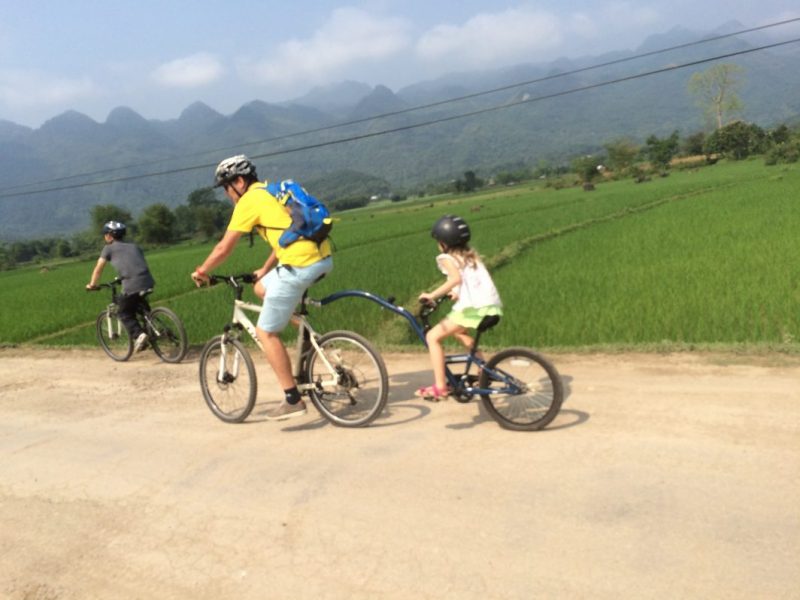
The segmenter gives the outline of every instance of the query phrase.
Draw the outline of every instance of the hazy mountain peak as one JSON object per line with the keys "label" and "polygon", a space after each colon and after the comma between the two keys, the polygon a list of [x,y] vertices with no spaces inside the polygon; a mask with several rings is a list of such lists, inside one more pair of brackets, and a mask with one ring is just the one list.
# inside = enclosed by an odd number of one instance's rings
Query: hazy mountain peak
{"label": "hazy mountain peak", "polygon": [[182,112],[179,118],[181,120],[210,120],[222,117],[222,115],[204,103],[199,101],[197,101],[185,108]]}
{"label": "hazy mountain peak", "polygon": [[353,116],[357,118],[367,117],[403,109],[409,105],[387,87],[383,85],[377,85],[373,90],[358,103],[352,112]]}
{"label": "hazy mountain peak", "polygon": [[111,126],[127,128],[132,126],[137,127],[147,124],[147,120],[132,109],[128,107],[121,106],[113,109],[109,114],[106,120],[106,124]]}
{"label": "hazy mountain peak", "polygon": [[44,122],[39,131],[52,132],[67,133],[96,128],[100,126],[97,122],[85,115],[74,110],[69,110]]}
{"label": "hazy mountain peak", "polygon": [[348,80],[346,81],[315,87],[302,97],[293,100],[289,103],[315,108],[324,111],[337,111],[350,108],[354,106],[372,91],[372,87],[365,83]]}
{"label": "hazy mountain peak", "polygon": [[737,20],[730,20],[718,27],[712,31],[712,35],[724,35],[736,32],[745,29],[745,26]]}
{"label": "hazy mountain peak", "polygon": [[680,26],[676,26],[665,33],[648,36],[645,40],[636,50],[636,53],[649,52],[698,41],[701,36],[697,33]]}
{"label": "hazy mountain peak", "polygon": [[6,139],[29,134],[33,131],[30,127],[20,125],[7,120],[0,119],[0,138]]}

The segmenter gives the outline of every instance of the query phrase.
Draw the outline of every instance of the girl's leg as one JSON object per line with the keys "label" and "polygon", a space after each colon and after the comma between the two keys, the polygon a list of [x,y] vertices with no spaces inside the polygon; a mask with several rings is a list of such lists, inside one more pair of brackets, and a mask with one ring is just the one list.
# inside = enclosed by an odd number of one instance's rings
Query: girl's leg
{"label": "girl's leg", "polygon": [[[464,333],[456,333],[455,336],[464,346],[468,350],[466,351],[471,351],[472,347],[474,343],[474,338],[471,336],[464,329]],[[480,349],[475,355],[481,360],[485,361],[485,357],[484,353]]]}
{"label": "girl's leg", "polygon": [[470,351],[474,342],[474,338],[468,334],[466,329],[462,328],[462,332],[456,332],[454,335],[467,350]]}
{"label": "girl's leg", "polygon": [[427,341],[434,374],[434,384],[437,389],[445,390],[447,386],[447,381],[445,373],[445,365],[444,350],[441,342],[446,338],[452,335],[466,334],[466,329],[446,318],[444,318],[426,334],[426,341]]}

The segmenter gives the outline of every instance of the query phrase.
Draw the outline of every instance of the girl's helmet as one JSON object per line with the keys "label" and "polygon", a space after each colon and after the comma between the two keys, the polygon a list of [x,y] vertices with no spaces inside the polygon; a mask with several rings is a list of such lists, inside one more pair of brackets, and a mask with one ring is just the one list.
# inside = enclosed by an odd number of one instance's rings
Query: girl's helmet
{"label": "girl's helmet", "polygon": [[122,239],[126,232],[126,227],[123,223],[116,221],[110,221],[105,223],[102,230],[103,234],[110,234],[113,238],[118,239]]}
{"label": "girl's helmet", "polygon": [[445,215],[438,220],[434,225],[431,232],[432,237],[449,248],[459,247],[468,243],[471,237],[470,229],[465,221],[460,217],[453,215]]}
{"label": "girl's helmet", "polygon": [[243,154],[227,158],[220,162],[215,171],[215,183],[214,187],[219,187],[226,184],[240,176],[247,178],[257,178],[255,165]]}

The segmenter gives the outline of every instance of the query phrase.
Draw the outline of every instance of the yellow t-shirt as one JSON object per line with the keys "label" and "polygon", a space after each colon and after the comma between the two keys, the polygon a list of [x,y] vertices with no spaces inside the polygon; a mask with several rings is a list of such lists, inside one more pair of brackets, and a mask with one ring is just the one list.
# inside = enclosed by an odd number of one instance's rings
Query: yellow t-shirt
{"label": "yellow t-shirt", "polygon": [[280,264],[302,267],[313,264],[331,255],[330,240],[324,240],[320,245],[310,240],[300,239],[283,249],[277,241],[281,235],[291,224],[291,218],[286,208],[279,203],[276,198],[264,189],[266,183],[254,182],[237,202],[227,229],[248,234],[255,227],[260,235],[275,251]]}

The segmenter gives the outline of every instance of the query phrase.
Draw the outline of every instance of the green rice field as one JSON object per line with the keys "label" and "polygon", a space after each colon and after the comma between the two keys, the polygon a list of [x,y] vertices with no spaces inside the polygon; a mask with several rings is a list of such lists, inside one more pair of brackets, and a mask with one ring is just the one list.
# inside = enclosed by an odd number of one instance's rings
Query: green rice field
{"label": "green rice field", "polygon": [[[485,339],[489,346],[520,345],[559,349],[625,348],[760,347],[796,352],[800,330],[800,175],[799,167],[765,167],[760,159],[683,171],[639,185],[627,180],[601,183],[593,193],[577,188],[555,190],[536,184],[496,188],[468,196],[427,198],[340,213],[332,234],[336,247],[334,272],[311,290],[316,298],[343,289],[361,289],[388,296],[413,309],[417,294],[438,285],[441,277],[433,261],[437,250],[429,233],[432,223],[445,212],[462,215],[472,227],[474,244],[489,265],[504,301],[506,317]],[[93,321],[108,301],[107,294],[84,291],[94,260],[20,269],[0,274],[0,344],[95,345]],[[157,283],[152,303],[171,306],[183,319],[192,345],[199,345],[220,331],[231,315],[231,294],[221,287],[197,290],[188,276],[213,245],[185,245],[146,254]],[[359,331],[385,347],[420,346],[403,319],[363,299],[345,299],[311,311],[312,323],[321,330],[346,328]],[[247,272],[263,263],[269,249],[259,238],[251,247],[245,238],[220,272]],[[108,265],[105,280],[112,278],[113,268]]]}

